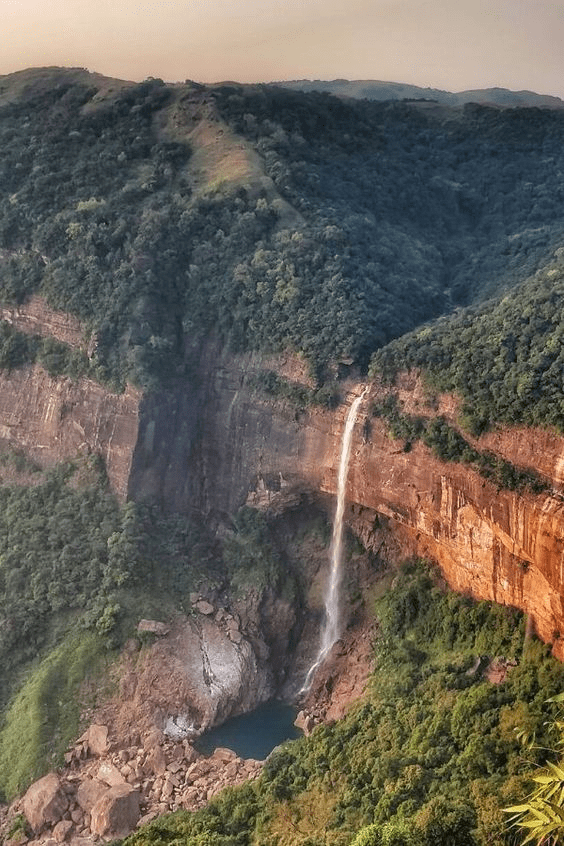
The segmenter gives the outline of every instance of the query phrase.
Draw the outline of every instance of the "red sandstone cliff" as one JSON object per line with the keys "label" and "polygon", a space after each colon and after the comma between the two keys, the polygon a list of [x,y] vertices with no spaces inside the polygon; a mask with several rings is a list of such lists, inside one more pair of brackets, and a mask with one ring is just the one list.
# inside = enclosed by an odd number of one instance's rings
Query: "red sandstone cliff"
{"label": "red sandstone cliff", "polygon": [[[133,388],[118,396],[87,380],[52,379],[37,366],[0,375],[0,443],[21,448],[44,466],[88,450],[103,455],[112,487],[122,497],[160,500],[168,508],[224,516],[245,502],[273,506],[298,488],[334,494],[344,417],[352,396],[361,388],[353,384],[345,402],[335,411],[315,409],[300,412],[286,402],[272,400],[248,389],[248,376],[264,366],[264,360],[250,356],[234,358],[209,345],[202,351],[197,381],[179,383],[168,391],[142,398]],[[519,607],[531,614],[541,638],[554,643],[554,652],[564,659],[564,602],[564,502],[559,493],[564,477],[564,439],[548,432],[517,429],[487,434],[480,443],[522,466],[535,467],[554,482],[554,492],[537,496],[501,490],[464,465],[440,462],[419,442],[409,453],[388,437],[384,422],[373,420],[369,437],[362,426],[368,405],[376,389],[374,385],[360,411],[353,442],[348,489],[356,526],[368,543],[376,514],[385,515],[406,549],[436,559],[450,584],[458,590]],[[408,408],[421,408],[425,401],[416,378],[405,378],[400,396]],[[290,378],[305,378],[296,363],[290,360],[278,364]],[[454,417],[456,409],[452,398],[443,398],[440,411]]]}
{"label": "red sandstone cliff", "polygon": [[92,380],[84,379],[72,382],[69,378],[52,378],[39,366],[28,366],[0,375],[0,448],[20,449],[42,467],[50,467],[62,461],[91,452],[99,455],[104,459],[111,487],[121,499],[125,499],[138,423],[139,392],[130,387],[122,394],[113,394]]}

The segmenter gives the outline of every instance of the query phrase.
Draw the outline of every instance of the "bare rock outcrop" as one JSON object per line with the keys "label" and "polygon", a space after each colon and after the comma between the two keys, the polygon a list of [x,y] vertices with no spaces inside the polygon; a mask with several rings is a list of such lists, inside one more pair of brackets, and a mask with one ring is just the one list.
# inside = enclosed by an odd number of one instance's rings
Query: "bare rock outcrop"
{"label": "bare rock outcrop", "polygon": [[[229,749],[219,748],[209,757],[202,756],[187,741],[175,742],[168,739],[161,732],[155,731],[145,736],[145,741],[134,747],[122,747],[122,737],[111,735],[110,748],[101,759],[89,751],[79,759],[75,758],[57,774],[52,773],[32,785],[23,799],[14,803],[8,813],[0,819],[0,838],[9,828],[16,814],[24,813],[35,833],[34,845],[45,846],[65,842],[80,846],[124,836],[159,815],[183,808],[194,811],[202,807],[215,795],[226,787],[257,777],[262,769],[262,762],[242,759]],[[160,763],[155,767],[156,755]]]}

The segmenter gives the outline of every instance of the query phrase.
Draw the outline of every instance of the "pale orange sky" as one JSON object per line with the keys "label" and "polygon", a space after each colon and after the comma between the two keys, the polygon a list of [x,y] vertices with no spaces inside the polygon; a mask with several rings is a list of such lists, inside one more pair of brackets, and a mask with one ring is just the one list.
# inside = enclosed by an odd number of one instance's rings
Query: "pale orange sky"
{"label": "pale orange sky", "polygon": [[155,75],[169,81],[192,79],[204,82],[221,80],[262,81],[304,78],[382,79],[454,90],[494,86],[532,90],[564,97],[564,3],[523,0],[300,0],[117,0],[0,0],[0,75],[32,66],[53,65],[80,66],[111,76],[135,80]]}

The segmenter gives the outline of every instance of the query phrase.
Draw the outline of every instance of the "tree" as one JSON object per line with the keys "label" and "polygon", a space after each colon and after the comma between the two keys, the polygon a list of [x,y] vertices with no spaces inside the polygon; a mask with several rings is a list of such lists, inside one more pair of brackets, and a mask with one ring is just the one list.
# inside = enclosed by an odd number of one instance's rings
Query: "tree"
{"label": "tree", "polygon": [[[564,756],[560,755],[557,764],[547,760],[544,767],[540,767],[532,779],[536,786],[525,802],[503,809],[512,814],[511,825],[527,833],[522,845],[533,842],[537,846],[561,846],[564,842]],[[564,721],[556,717],[551,722],[551,726],[557,736],[556,749],[548,752],[561,751],[564,746]],[[559,703],[564,702],[564,693],[547,700],[548,702]]]}

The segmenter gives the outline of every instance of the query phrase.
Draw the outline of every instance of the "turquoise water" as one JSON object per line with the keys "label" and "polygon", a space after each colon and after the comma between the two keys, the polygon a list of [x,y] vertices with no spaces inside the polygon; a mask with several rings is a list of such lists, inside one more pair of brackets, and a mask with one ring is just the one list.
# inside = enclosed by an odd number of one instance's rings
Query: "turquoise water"
{"label": "turquoise water", "polygon": [[286,740],[299,738],[303,733],[292,724],[298,711],[292,706],[273,700],[262,705],[250,713],[232,718],[222,725],[207,732],[195,741],[196,749],[207,756],[218,747],[227,747],[243,758],[265,759],[275,747]]}

